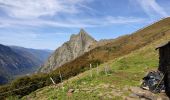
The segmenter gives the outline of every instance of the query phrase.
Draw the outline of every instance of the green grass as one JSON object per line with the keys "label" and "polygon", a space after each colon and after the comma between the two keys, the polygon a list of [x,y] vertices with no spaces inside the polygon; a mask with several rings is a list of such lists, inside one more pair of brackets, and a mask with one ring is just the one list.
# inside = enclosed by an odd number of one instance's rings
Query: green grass
{"label": "green grass", "polygon": [[[53,71],[48,74],[40,74],[32,75],[28,77],[23,77],[14,81],[10,84],[6,86],[0,87],[0,93],[8,92],[9,90],[13,90],[34,84],[33,86],[23,89],[19,90],[0,96],[0,98],[5,98],[12,95],[16,95],[20,97],[24,96],[33,92],[32,95],[35,99],[38,95],[42,98],[48,96],[48,98],[54,97],[57,95],[58,98],[63,98],[59,95],[60,91],[56,93],[54,89],[49,89],[47,87],[40,89],[45,86],[49,86],[53,82],[48,78],[51,77],[58,83],[60,82],[59,71],[63,74],[63,79],[67,79],[80,73],[81,74],[68,80],[71,81],[75,80],[77,83],[64,83],[68,89],[70,85],[75,86],[72,88],[88,88],[89,85],[90,84],[94,84],[95,86],[99,86],[102,84],[107,84],[114,85],[122,89],[127,86],[134,86],[139,85],[139,82],[146,72],[153,69],[156,69],[158,64],[158,52],[154,50],[155,46],[166,40],[170,39],[170,17],[160,21],[154,24],[136,32],[130,35],[125,35],[127,36],[120,37],[109,43],[104,45],[98,46],[92,50],[79,57],[72,61],[65,64]],[[90,74],[89,67],[90,62],[93,66],[94,65],[103,63],[99,66],[101,71],[99,75],[96,74],[96,68],[93,69],[93,77],[89,79]],[[109,65],[110,69],[110,75],[105,75],[105,72],[103,72],[103,66]],[[83,80],[89,83],[89,84],[80,84],[82,79]],[[106,97],[110,97],[114,98],[113,94],[116,94],[111,92],[111,96],[103,96]],[[100,90],[96,90],[100,92],[96,94],[105,94]],[[125,95],[128,95],[128,91],[123,91]],[[90,92],[89,97],[92,98],[90,95],[97,95]],[[43,91],[47,89],[48,91],[41,93]],[[108,60],[109,62],[102,64]],[[106,93],[110,91],[106,89]],[[38,91],[34,92],[35,90],[39,89]],[[121,96],[115,96],[117,98]],[[78,98],[78,97],[74,97],[74,99]],[[95,99],[99,97],[94,97]],[[79,98],[84,98],[83,96]],[[87,71],[84,73],[81,72]],[[85,95],[87,94],[85,91]],[[72,95],[76,95],[75,93]],[[77,94],[79,96],[80,93]],[[41,84],[38,83],[41,82]],[[81,92],[82,95],[82,90]]]}
{"label": "green grass", "polygon": [[[97,68],[93,68],[93,69],[80,74],[75,77],[69,79],[64,81],[64,89],[59,86],[51,86],[45,87],[34,92],[27,96],[27,98],[31,99],[32,100],[120,100],[124,99],[124,97],[128,96],[131,92],[128,87],[139,86],[140,82],[146,73],[147,72],[151,70],[156,70],[158,65],[158,51],[154,50],[156,45],[165,41],[166,41],[169,37],[166,39],[162,39],[144,47],[140,49],[122,57],[113,60],[101,65]],[[71,96],[68,96],[68,90],[70,89],[75,89],[74,94],[73,92]],[[107,75],[106,75],[104,70],[105,66],[109,66],[108,68],[109,70]],[[26,100],[26,96],[25,98],[24,96],[23,100]],[[96,73],[98,69],[99,73]],[[91,74],[92,72],[92,76],[91,78]]]}

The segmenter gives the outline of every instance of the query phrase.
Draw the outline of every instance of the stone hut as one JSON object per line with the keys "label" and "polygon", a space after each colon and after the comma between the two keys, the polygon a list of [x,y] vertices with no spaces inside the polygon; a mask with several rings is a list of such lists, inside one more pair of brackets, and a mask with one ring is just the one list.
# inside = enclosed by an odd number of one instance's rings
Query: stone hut
{"label": "stone hut", "polygon": [[159,49],[159,66],[158,70],[164,73],[165,76],[164,77],[165,88],[167,88],[165,90],[167,95],[170,97],[170,41],[167,42],[157,47],[156,49]]}

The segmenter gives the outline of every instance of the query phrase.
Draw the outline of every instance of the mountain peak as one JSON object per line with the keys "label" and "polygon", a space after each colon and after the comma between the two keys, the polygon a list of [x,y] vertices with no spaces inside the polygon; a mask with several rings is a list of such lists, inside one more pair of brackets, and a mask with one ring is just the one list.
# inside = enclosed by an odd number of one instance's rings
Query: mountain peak
{"label": "mountain peak", "polygon": [[81,27],[79,34],[83,33],[86,34],[88,33],[82,28]]}
{"label": "mountain peak", "polygon": [[96,44],[96,40],[92,37],[86,32],[85,31],[84,29],[80,29],[80,32],[77,34],[72,34],[69,41],[66,42],[54,52],[48,60],[40,71],[43,72],[48,72],[52,70],[54,70],[58,67],[59,67],[64,64],[75,59],[76,58],[82,55],[86,52],[87,52],[91,49],[90,46],[94,44],[95,42]]}
{"label": "mountain peak", "polygon": [[78,35],[81,36],[85,36],[92,37],[82,28],[81,28]]}
{"label": "mountain peak", "polygon": [[84,29],[80,29],[79,33],[77,34],[72,34],[70,38],[70,40],[81,39],[92,40],[96,41],[93,37],[88,34]]}

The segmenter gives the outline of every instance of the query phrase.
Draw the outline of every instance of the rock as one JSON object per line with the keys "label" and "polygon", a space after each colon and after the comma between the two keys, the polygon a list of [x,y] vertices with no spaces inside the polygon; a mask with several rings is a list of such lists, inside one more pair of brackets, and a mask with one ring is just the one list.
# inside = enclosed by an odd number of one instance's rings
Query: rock
{"label": "rock", "polygon": [[169,100],[169,98],[164,94],[163,93],[158,95],[154,94],[151,92],[147,90],[144,90],[138,87],[130,87],[130,89],[132,93],[132,94],[129,95],[129,97],[136,98],[140,98],[142,100]]}
{"label": "rock", "polygon": [[69,89],[67,93],[67,96],[70,97],[71,97],[75,90],[73,89]]}
{"label": "rock", "polygon": [[73,89],[70,89],[69,88],[68,93],[72,93],[76,90]]}
{"label": "rock", "polygon": [[165,93],[160,93],[157,98],[157,100],[170,100],[166,95]]}
{"label": "rock", "polygon": [[127,97],[123,97],[123,100],[140,100],[138,99]]}
{"label": "rock", "polygon": [[149,91],[144,90],[138,87],[131,87],[131,91],[135,94],[140,98],[144,98],[152,100],[155,100],[156,99],[155,94],[154,94]]}
{"label": "rock", "polygon": [[111,93],[115,96],[121,96],[123,94],[119,92],[113,90]]}
{"label": "rock", "polygon": [[[148,100],[148,99],[142,98],[139,100]],[[151,99],[149,99],[149,100],[150,100]]]}
{"label": "rock", "polygon": [[112,88],[115,88],[115,86],[113,85],[109,86]]}
{"label": "rock", "polygon": [[138,98],[138,95],[137,95],[133,93],[129,95],[131,98]]}
{"label": "rock", "polygon": [[168,97],[158,97],[157,100],[170,100]]}
{"label": "rock", "polygon": [[46,73],[56,69],[57,68],[68,62],[69,62],[82,55],[86,52],[88,52],[90,49],[91,51],[90,46],[93,44],[97,42],[94,38],[93,38],[86,32],[82,29],[81,29],[79,33],[80,34],[74,35],[74,34],[71,36],[69,41],[65,42],[62,46],[55,50],[55,52],[50,56],[48,60],[44,65],[45,66],[41,67],[40,72],[46,72]]}

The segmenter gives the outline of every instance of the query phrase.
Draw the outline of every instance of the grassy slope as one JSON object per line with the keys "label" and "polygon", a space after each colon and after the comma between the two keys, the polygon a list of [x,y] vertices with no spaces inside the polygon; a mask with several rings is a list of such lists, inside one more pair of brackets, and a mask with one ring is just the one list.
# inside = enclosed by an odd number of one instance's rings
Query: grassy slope
{"label": "grassy slope", "polygon": [[[168,40],[170,40],[170,32],[167,32],[167,33],[164,37],[159,39],[152,43],[129,54],[119,58],[110,61],[99,66],[99,68],[98,68],[100,72],[99,74],[95,73],[97,72],[97,68],[93,68],[93,69],[80,74],[79,75],[68,80],[64,82],[64,90],[59,86],[51,86],[45,87],[36,91],[32,93],[28,96],[26,97],[28,98],[35,100],[57,99],[60,100],[99,100],[97,99],[107,100],[111,99],[111,100],[115,99],[116,100],[123,99],[124,96],[128,96],[130,92],[127,87],[134,86],[139,86],[140,82],[140,81],[146,72],[150,70],[157,69],[158,61],[158,53],[155,49],[155,46]],[[104,66],[110,66],[110,70],[109,75],[106,75],[103,70],[104,70]],[[67,92],[70,88],[75,89],[75,92],[70,96],[67,95]],[[93,73],[93,77],[89,77],[91,72]],[[25,97],[23,99],[27,98]]]}
{"label": "grassy slope", "polygon": [[89,66],[89,63],[93,63],[93,64],[106,62],[109,60],[111,60],[121,56],[123,56],[146,45],[155,41],[160,38],[164,37],[170,30],[170,18],[166,18],[166,19],[160,21],[150,26],[138,31],[133,34],[120,37],[121,38],[116,39],[112,42],[102,46],[97,47],[89,52],[88,52],[74,60],[70,62],[65,64],[51,73],[55,73],[54,74],[59,72],[59,70],[64,74],[66,78],[69,78],[70,76],[74,76],[78,73],[87,69],[88,69],[87,66]]}
{"label": "grassy slope", "polygon": [[[23,89],[27,93],[23,93],[22,89],[21,91],[17,91],[17,95],[22,95],[23,96],[39,88],[44,87],[47,83],[47,85],[51,84],[51,82],[48,76],[53,77],[53,78],[57,83],[60,82],[58,73],[60,69],[60,71],[64,77],[64,79],[71,78],[69,77],[74,76],[88,69],[89,68],[89,64],[92,63],[96,66],[96,63],[101,62],[103,63],[117,58],[128,54],[149,44],[154,42],[161,38],[165,37],[166,35],[170,35],[170,18],[167,18],[163,20],[143,29],[143,30],[138,31],[133,34],[124,36],[114,40],[114,41],[105,45],[96,48],[87,53],[71,62],[67,63],[59,68],[48,75],[38,75],[30,77],[31,79],[25,84],[19,84],[22,83],[26,83],[20,79],[19,81],[15,82],[16,84],[10,86],[7,90],[12,88],[13,87],[12,89],[16,89],[15,87],[23,87],[33,83],[38,85],[34,85],[33,88]],[[122,81],[126,80],[126,79],[125,75],[128,74],[132,76],[136,73],[136,70],[139,69],[143,68],[147,66],[149,66],[149,64],[156,66],[157,65],[156,60],[149,59],[154,55],[150,56],[148,54],[148,59],[143,58],[142,56],[140,57],[136,57],[125,59],[118,60],[112,64],[109,64],[113,66],[113,69],[117,69],[112,74],[118,78],[121,78],[117,76],[123,74],[125,78],[125,80],[122,76]],[[99,78],[96,79],[96,81],[101,80],[102,76],[107,79],[102,73]],[[43,82],[41,87],[38,82],[40,82],[39,81]],[[135,73],[126,73],[128,70]],[[111,78],[107,80],[111,80],[115,78],[111,77],[109,77]],[[142,65],[143,61],[145,64]],[[140,66],[140,67],[136,67],[136,66]],[[117,84],[117,79],[116,81],[115,81]],[[147,61],[148,65],[146,64]],[[141,60],[144,59],[144,61]],[[124,70],[123,71],[123,72],[120,71]],[[123,82],[119,82],[122,83],[124,83]],[[139,79],[142,77],[138,78]],[[4,92],[3,90],[2,93]],[[15,92],[14,95],[16,94]]]}

